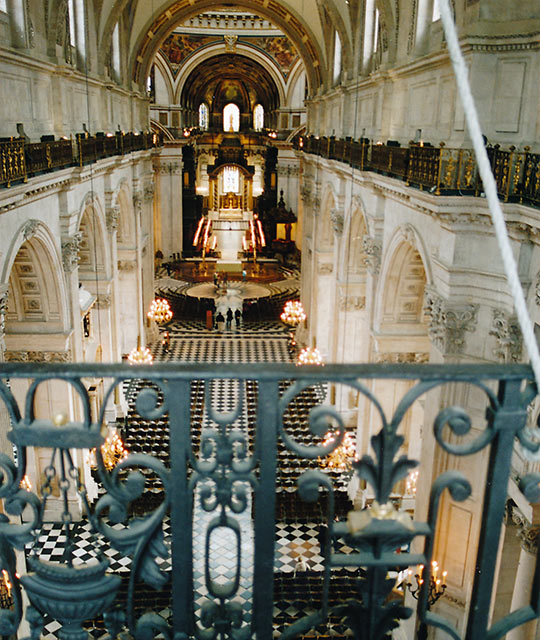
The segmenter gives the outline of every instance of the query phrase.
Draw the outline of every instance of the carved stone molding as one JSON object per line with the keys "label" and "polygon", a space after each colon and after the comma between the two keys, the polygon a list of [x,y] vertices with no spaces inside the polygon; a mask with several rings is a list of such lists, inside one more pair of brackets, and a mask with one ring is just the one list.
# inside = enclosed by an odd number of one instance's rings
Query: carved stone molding
{"label": "carved stone molding", "polygon": [[142,211],[143,196],[141,192],[134,192],[132,198],[133,206],[135,210],[139,213]]}
{"label": "carved stone molding", "polygon": [[73,236],[65,238],[62,242],[62,258],[64,269],[67,273],[71,273],[78,265],[78,256],[79,248],[82,237],[82,233],[75,233]]}
{"label": "carved stone molding", "polygon": [[301,189],[300,194],[303,201],[305,205],[309,206],[313,204],[312,192],[310,188],[307,186],[303,186]]}
{"label": "carved stone molding", "polygon": [[317,270],[318,274],[323,275],[327,275],[332,273],[333,271],[333,264],[331,263],[318,263]]}
{"label": "carved stone molding", "polygon": [[40,224],[39,220],[33,219],[29,219],[25,224],[23,228],[23,236],[24,242],[35,235]]}
{"label": "carved stone molding", "polygon": [[343,232],[344,222],[344,217],[343,212],[337,209],[333,209],[330,211],[330,215],[332,222],[335,235],[341,236]]}
{"label": "carved stone molding", "polygon": [[300,175],[300,169],[298,166],[284,165],[277,165],[277,172],[278,176],[288,177],[292,176],[296,176]]}
{"label": "carved stone molding", "polygon": [[372,237],[367,235],[363,237],[362,243],[363,251],[365,255],[364,259],[364,263],[366,267],[371,274],[376,274],[379,272],[381,261],[381,257],[382,249],[380,244]]}
{"label": "carved stone molding", "polygon": [[136,260],[119,260],[118,263],[118,269],[119,271],[130,272],[135,270],[137,265],[137,264]]}
{"label": "carved stone molding", "polygon": [[381,363],[425,363],[429,361],[429,354],[424,352],[383,352],[376,354],[376,362]]}
{"label": "carved stone molding", "polygon": [[5,351],[4,356],[6,361],[17,362],[71,362],[71,355],[69,351]]}
{"label": "carved stone molding", "polygon": [[156,168],[156,172],[162,175],[177,175],[181,173],[182,166],[180,162],[161,162]]}
{"label": "carved stone molding", "polygon": [[108,294],[98,294],[96,298],[96,300],[95,305],[97,309],[106,309],[110,308],[111,304],[111,296]]}
{"label": "carved stone molding", "polygon": [[153,201],[155,190],[154,184],[153,183],[149,183],[144,187],[143,198],[144,202],[149,202]]}
{"label": "carved stone molding", "polygon": [[540,539],[540,526],[536,525],[532,525],[521,511],[512,501],[508,501],[506,506],[505,521],[505,525],[513,524],[517,529],[517,535],[520,540],[522,549],[531,554],[536,556],[538,550]]}
{"label": "carved stone molding", "polygon": [[496,340],[497,346],[493,349],[493,353],[498,360],[502,362],[518,362],[521,358],[523,342],[520,328],[516,317],[500,309],[493,309],[492,326],[489,335],[494,336]]}
{"label": "carved stone molding", "polygon": [[0,337],[3,337],[5,333],[5,322],[8,303],[9,291],[9,284],[1,284],[0,287]]}
{"label": "carved stone molding", "polygon": [[433,290],[427,289],[425,296],[425,310],[429,317],[428,335],[436,347],[444,354],[458,354],[463,352],[465,345],[465,333],[475,331],[477,320],[478,305],[468,304],[450,304]]}
{"label": "carved stone molding", "polygon": [[120,214],[120,206],[118,205],[107,208],[106,215],[106,224],[108,231],[112,233],[117,230],[118,226],[118,222]]}
{"label": "carved stone molding", "polygon": [[341,295],[339,301],[339,307],[341,311],[351,311],[360,310],[365,308],[366,300],[366,296],[351,296]]}
{"label": "carved stone molding", "polygon": [[539,272],[536,277],[535,288],[535,300],[536,304],[540,306],[540,272]]}
{"label": "carved stone molding", "polygon": [[224,35],[225,46],[225,50],[228,52],[232,52],[236,51],[236,45],[238,38],[239,37],[235,34],[228,34]]}

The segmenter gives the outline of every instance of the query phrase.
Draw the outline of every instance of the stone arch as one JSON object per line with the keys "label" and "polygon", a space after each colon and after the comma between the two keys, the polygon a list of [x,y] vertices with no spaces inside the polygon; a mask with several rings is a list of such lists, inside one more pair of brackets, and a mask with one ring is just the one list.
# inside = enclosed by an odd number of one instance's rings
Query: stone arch
{"label": "stone arch", "polygon": [[319,219],[317,244],[319,248],[330,250],[334,244],[334,226],[332,220],[332,212],[336,209],[337,199],[336,195],[332,186],[328,184],[325,190],[325,194],[321,201],[323,202]]}
{"label": "stone arch", "polygon": [[80,235],[78,253],[79,280],[83,281],[88,280],[103,280],[108,278],[111,272],[108,248],[106,240],[107,236],[104,218],[101,208],[95,198],[90,193],[83,201],[83,205],[79,214],[78,231]]}
{"label": "stone arch", "polygon": [[6,345],[8,349],[23,347],[11,344],[8,335],[49,334],[59,333],[66,336],[70,326],[70,318],[66,285],[62,263],[58,250],[51,232],[44,224],[36,220],[28,220],[14,237],[2,277],[2,282],[7,282],[9,287],[6,317]]}
{"label": "stone arch", "polygon": [[[345,23],[341,14],[332,1],[328,1],[324,4],[333,27],[339,36],[341,43],[341,52],[342,68],[346,75],[350,76],[352,72],[354,59],[350,34],[346,27]],[[333,69],[328,67],[328,80],[330,86],[332,83],[332,77]],[[329,37],[328,42],[334,43],[333,37]],[[333,51],[329,57],[333,59]]]}
{"label": "stone arch", "polygon": [[[223,54],[226,49],[222,43],[206,45],[197,50],[185,64],[174,93],[174,104],[180,104],[183,91],[186,83],[194,71],[200,64],[205,62],[216,56]],[[248,58],[261,65],[270,76],[274,82],[279,97],[280,105],[284,107],[286,98],[285,93],[285,84],[282,76],[274,61],[269,56],[250,45],[240,43],[236,45],[236,52]]]}
{"label": "stone arch", "polygon": [[410,225],[405,225],[397,230],[389,244],[383,264],[379,286],[378,298],[379,304],[376,324],[381,332],[414,335],[427,335],[427,320],[424,310],[424,294],[426,286],[432,282],[430,270],[422,240],[417,231]]}
{"label": "stone arch", "polygon": [[[313,94],[322,83],[323,74],[321,68],[324,58],[314,35],[306,25],[302,17],[289,8],[285,9],[277,0],[243,0],[237,3],[238,8],[247,10],[267,19],[280,28],[287,37],[293,42],[305,64],[311,94]],[[193,14],[202,12],[208,8],[215,8],[215,0],[199,0],[195,6],[191,0],[176,0],[163,6],[156,18],[148,21],[136,39],[131,55],[130,66],[133,80],[143,88],[154,55],[164,40],[174,27],[187,19]],[[102,52],[107,49],[106,44],[110,40],[115,20],[114,17],[125,4],[125,0],[117,3],[116,11],[111,11],[104,30]]]}
{"label": "stone arch", "polygon": [[129,186],[127,181],[123,181],[120,185],[116,197],[116,203],[119,208],[119,212],[117,232],[117,241],[120,245],[134,247],[136,243],[136,231],[135,218],[132,204],[132,200]]}
{"label": "stone arch", "polygon": [[361,208],[357,204],[353,210],[350,220],[348,233],[346,237],[347,243],[347,249],[346,272],[350,275],[365,275],[367,270],[366,265],[366,254],[364,246],[364,240],[368,233],[368,228],[366,219]]}

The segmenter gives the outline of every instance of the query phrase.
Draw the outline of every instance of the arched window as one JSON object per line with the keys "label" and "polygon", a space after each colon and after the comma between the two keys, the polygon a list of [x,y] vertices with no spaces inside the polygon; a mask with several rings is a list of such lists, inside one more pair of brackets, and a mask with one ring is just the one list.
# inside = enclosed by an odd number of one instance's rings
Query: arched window
{"label": "arched window", "polygon": [[112,67],[115,78],[118,81],[120,81],[121,75],[120,50],[120,40],[119,23],[117,23],[114,29],[112,36]]}
{"label": "arched window", "polygon": [[238,193],[239,189],[239,171],[238,167],[232,166],[225,166],[223,170],[223,192],[228,193]]}
{"label": "arched window", "polygon": [[432,17],[432,22],[435,22],[441,19],[441,15],[440,11],[439,0],[433,0]]}
{"label": "arched window", "polygon": [[237,105],[233,103],[229,103],[224,107],[223,112],[223,131],[239,131],[240,127],[240,111]]}
{"label": "arched window", "polygon": [[0,12],[8,13],[7,12],[7,1],[5,0],[0,0]]}
{"label": "arched window", "polygon": [[261,104],[257,104],[254,109],[253,117],[254,123],[254,130],[258,131],[262,130],[264,126],[264,108]]}
{"label": "arched window", "polygon": [[363,50],[363,68],[364,72],[368,72],[371,70],[373,55],[378,49],[379,14],[379,11],[375,4],[375,0],[366,0],[365,9],[364,37]]}
{"label": "arched window", "polygon": [[[85,9],[84,0],[69,0],[68,6],[69,32],[70,45],[74,48],[76,55],[76,65],[81,69],[85,69],[86,59],[86,43],[85,20]],[[114,46],[114,33],[113,35],[113,48]],[[118,23],[115,28],[118,29]],[[114,49],[113,56],[114,58]]]}
{"label": "arched window", "polygon": [[334,53],[333,76],[333,83],[336,84],[339,82],[341,74],[341,62],[342,46],[341,41],[339,35],[336,30],[335,34]]}
{"label": "arched window", "polygon": [[201,103],[199,107],[199,128],[204,130],[208,129],[208,108],[206,104],[205,103]]}

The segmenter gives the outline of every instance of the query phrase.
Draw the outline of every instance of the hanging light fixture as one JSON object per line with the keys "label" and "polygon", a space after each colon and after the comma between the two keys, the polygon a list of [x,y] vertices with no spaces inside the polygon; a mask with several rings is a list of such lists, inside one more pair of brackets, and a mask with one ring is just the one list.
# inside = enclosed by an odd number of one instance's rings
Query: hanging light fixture
{"label": "hanging light fixture", "polygon": [[[357,459],[357,454],[354,439],[350,431],[345,431],[342,444],[335,449],[324,458],[318,458],[319,467],[335,470],[348,471],[352,470],[352,461]],[[334,442],[336,438],[336,434],[332,433],[327,433],[324,438],[322,446],[327,446]]]}
{"label": "hanging light fixture", "polygon": [[172,319],[173,315],[169,302],[165,299],[157,298],[152,301],[147,316],[148,318],[154,321],[158,324],[163,324],[170,321]]}
{"label": "hanging light fixture", "polygon": [[128,362],[132,365],[149,364],[153,364],[153,357],[150,351],[147,347],[138,346],[138,347],[132,349],[128,356]]}
{"label": "hanging light fixture", "polygon": [[286,324],[290,326],[295,327],[306,319],[306,315],[304,311],[303,307],[300,301],[296,300],[297,301],[288,301],[285,305],[282,313],[279,318]]}
{"label": "hanging light fixture", "polygon": [[310,347],[306,347],[302,349],[298,355],[297,361],[296,365],[323,365],[322,357],[318,349]]}

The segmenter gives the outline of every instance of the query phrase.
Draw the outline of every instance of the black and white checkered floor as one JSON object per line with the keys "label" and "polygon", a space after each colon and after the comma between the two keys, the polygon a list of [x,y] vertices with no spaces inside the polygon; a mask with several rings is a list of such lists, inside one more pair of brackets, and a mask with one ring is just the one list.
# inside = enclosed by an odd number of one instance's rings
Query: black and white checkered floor
{"label": "black and white checkered floor", "polygon": [[[275,636],[279,636],[281,630],[296,619],[320,606],[320,586],[323,563],[319,541],[322,517],[310,523],[293,504],[287,506],[292,486],[288,486],[280,501],[288,515],[277,523],[275,558],[275,601],[274,606]],[[253,323],[221,333],[206,330],[201,322],[175,322],[169,327],[170,345],[166,352],[159,341],[150,346],[155,359],[189,362],[291,362],[287,346],[287,331],[278,323]],[[249,625],[251,618],[251,586],[253,579],[253,538],[250,507],[235,517],[241,529],[242,549],[239,586],[234,599],[243,609],[243,625]],[[97,544],[110,562],[110,569],[128,578],[131,561],[92,534],[87,523],[78,524],[74,537],[74,565],[93,561]],[[195,611],[197,619],[202,605],[209,599],[204,577],[205,549],[205,531],[210,520],[216,513],[204,513],[197,498],[195,504],[193,540]],[[223,527],[219,535],[212,535],[212,547],[210,557],[214,559],[212,571],[218,582],[232,579],[236,570],[236,558],[230,530]],[[65,537],[59,524],[44,525],[34,550],[42,560],[60,561],[64,552]],[[135,601],[139,614],[151,605],[153,610],[170,619],[170,587],[161,592],[154,592],[148,587],[136,588]],[[231,411],[238,400],[238,381],[216,380],[209,386],[212,405],[217,411]],[[145,449],[134,447],[144,426],[137,423],[132,414],[126,445],[132,452]],[[192,392],[192,401],[201,403],[201,429],[210,426],[209,418],[202,409],[205,389]],[[167,423],[152,425],[153,437],[159,439],[162,447],[168,442]],[[251,418],[247,416],[248,409],[245,405],[235,426],[249,432]],[[95,621],[87,626],[93,638],[101,637],[105,632],[102,621]],[[355,585],[353,573],[344,570],[341,577],[336,574],[334,587],[341,580],[351,588]],[[47,620],[43,637],[56,637],[59,625],[56,621]],[[168,518],[163,522],[165,544],[170,550],[171,530]],[[161,562],[161,569],[170,573],[170,558]],[[332,635],[342,635],[345,631],[335,622]],[[253,391],[247,382],[244,391],[248,398]],[[119,599],[126,593],[121,589]],[[342,544],[340,551],[348,551]],[[129,437],[134,446],[130,448]],[[168,456],[163,462],[168,465]]]}

